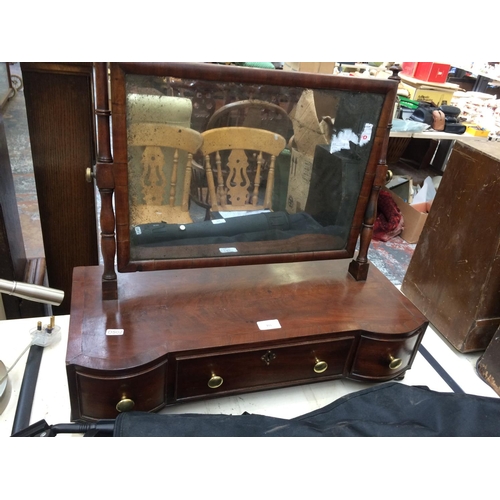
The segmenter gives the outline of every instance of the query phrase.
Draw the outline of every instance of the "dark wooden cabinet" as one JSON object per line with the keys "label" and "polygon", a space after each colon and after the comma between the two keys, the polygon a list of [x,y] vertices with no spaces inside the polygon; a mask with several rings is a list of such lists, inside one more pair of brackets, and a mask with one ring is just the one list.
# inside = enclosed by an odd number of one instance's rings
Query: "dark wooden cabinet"
{"label": "dark wooden cabinet", "polygon": [[482,143],[480,148],[457,141],[449,160],[430,212],[402,284],[402,290],[440,332],[458,351],[465,352],[485,350],[500,324],[500,153],[496,143]]}
{"label": "dark wooden cabinet", "polygon": [[[194,400],[342,378],[379,382],[401,377],[410,368],[427,325],[427,319],[375,268],[371,266],[367,281],[356,281],[348,272],[348,260],[327,261],[133,273],[119,275],[119,300],[102,300],[101,280],[102,267],[75,268],[67,363],[72,419],[83,420],[116,417],[119,408],[153,411],[163,406]],[[259,330],[259,321],[270,322],[275,328]]]}
{"label": "dark wooden cabinet", "polygon": [[86,169],[94,166],[95,158],[92,71],[92,63],[21,63],[24,85],[24,91],[33,163],[48,276],[49,286],[65,291],[65,298],[61,305],[53,308],[55,314],[66,314],[70,313],[72,271],[75,266],[98,265],[97,231],[94,186],[85,181]]}

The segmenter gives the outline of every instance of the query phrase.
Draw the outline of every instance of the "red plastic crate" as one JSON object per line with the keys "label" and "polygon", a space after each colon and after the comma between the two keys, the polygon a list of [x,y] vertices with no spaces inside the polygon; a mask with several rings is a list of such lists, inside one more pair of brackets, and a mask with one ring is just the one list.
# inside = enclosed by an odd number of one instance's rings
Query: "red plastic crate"
{"label": "red plastic crate", "polygon": [[446,83],[448,75],[451,66],[446,64],[430,62],[420,62],[414,63],[410,62],[401,64],[403,69],[402,73],[413,78],[424,81],[438,83]]}
{"label": "red plastic crate", "polygon": [[418,63],[414,62],[403,62],[401,66],[402,66],[402,71],[400,72],[408,76],[413,77],[414,75],[415,70]]}

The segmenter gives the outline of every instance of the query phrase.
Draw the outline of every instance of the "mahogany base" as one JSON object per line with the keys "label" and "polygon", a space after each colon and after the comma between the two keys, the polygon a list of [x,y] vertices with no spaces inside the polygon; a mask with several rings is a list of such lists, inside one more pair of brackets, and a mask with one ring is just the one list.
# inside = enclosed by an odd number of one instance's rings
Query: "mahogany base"
{"label": "mahogany base", "polygon": [[102,267],[76,267],[74,272],[68,348],[66,357],[72,420],[92,420],[116,417],[119,410],[156,411],[165,406],[188,401],[341,378],[378,382],[401,378],[412,363],[428,323],[426,319],[374,266],[370,266],[367,281],[356,281],[349,273],[347,260],[279,264],[129,273],[118,275],[118,300],[102,300],[101,287]]}

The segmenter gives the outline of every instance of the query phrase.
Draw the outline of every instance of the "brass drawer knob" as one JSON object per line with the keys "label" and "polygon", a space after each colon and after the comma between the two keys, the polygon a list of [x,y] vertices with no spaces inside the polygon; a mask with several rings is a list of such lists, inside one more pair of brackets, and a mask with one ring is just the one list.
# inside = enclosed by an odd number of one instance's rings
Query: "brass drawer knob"
{"label": "brass drawer knob", "polygon": [[131,399],[124,397],[118,402],[116,406],[116,410],[119,412],[126,412],[130,411],[134,408],[135,404],[135,402]]}
{"label": "brass drawer knob", "polygon": [[85,173],[85,178],[88,183],[92,183],[95,178],[95,175],[93,171],[90,167],[87,167]]}
{"label": "brass drawer knob", "polygon": [[394,358],[391,354],[389,357],[390,360],[389,367],[392,371],[393,370],[399,369],[402,365],[402,363],[403,363],[401,358]]}
{"label": "brass drawer knob", "polygon": [[392,179],[393,177],[393,172],[391,170],[387,170],[386,177],[385,181],[387,185]]}
{"label": "brass drawer knob", "polygon": [[208,384],[209,388],[214,389],[215,389],[219,387],[223,384],[223,378],[214,374],[213,374],[211,378],[209,379]]}
{"label": "brass drawer knob", "polygon": [[319,374],[325,372],[328,368],[328,364],[324,361],[316,360],[316,362],[314,366],[314,372]]}

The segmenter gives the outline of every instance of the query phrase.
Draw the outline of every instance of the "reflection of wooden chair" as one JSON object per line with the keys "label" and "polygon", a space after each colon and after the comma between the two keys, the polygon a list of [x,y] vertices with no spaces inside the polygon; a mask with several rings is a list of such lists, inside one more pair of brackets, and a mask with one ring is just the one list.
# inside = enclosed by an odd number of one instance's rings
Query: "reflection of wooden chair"
{"label": "reflection of wooden chair", "polygon": [[[206,130],[224,127],[247,127],[263,129],[275,132],[289,140],[293,133],[292,122],[287,113],[282,107],[274,103],[259,99],[249,98],[251,99],[238,100],[225,104],[211,115],[206,125]],[[205,171],[199,171],[196,167],[197,163],[203,163],[203,158],[196,157],[193,168],[192,199],[195,203],[204,208],[209,210],[207,212],[209,218],[210,203],[207,199],[208,187]],[[250,167],[251,172],[255,170],[255,165],[253,162]],[[264,164],[264,171],[268,167]],[[272,96],[269,92],[268,97]]]}
{"label": "reflection of wooden chair", "polygon": [[[271,209],[274,178],[275,159],[286,146],[285,139],[278,134],[257,128],[237,127],[223,127],[205,131],[202,135],[204,141],[200,151],[204,154],[206,172],[210,198],[211,210],[217,211],[242,210],[240,211]],[[267,173],[267,178],[263,183],[263,165],[266,160],[268,164]],[[250,163],[255,163],[255,168],[250,172]]]}
{"label": "reflection of wooden chair", "polygon": [[263,129],[278,133],[288,141],[293,133],[292,123],[286,111],[276,104],[256,99],[248,99],[227,104],[218,109],[211,117],[208,122],[206,129],[234,126],[241,127],[250,127]]}
{"label": "reflection of wooden chair", "polygon": [[[134,225],[151,222],[165,221],[171,223],[187,223],[192,222],[189,212],[189,197],[192,172],[192,155],[201,147],[202,139],[201,134],[188,128],[157,123],[132,123],[128,129],[128,147],[140,146],[142,153],[140,161],[142,171],[139,179],[132,179],[130,183],[139,182],[143,203],[131,202],[130,211],[130,222]],[[183,178],[183,183],[177,180]],[[165,168],[171,164],[171,168]]]}

